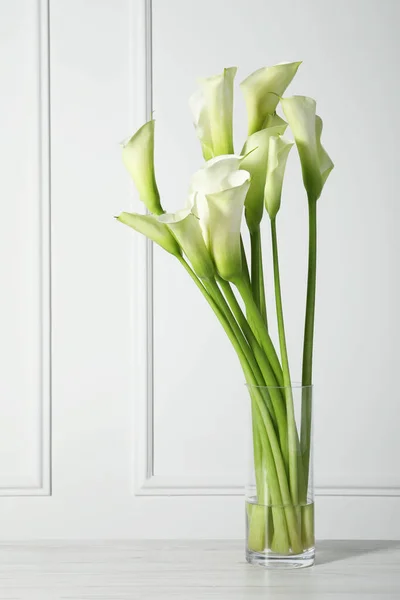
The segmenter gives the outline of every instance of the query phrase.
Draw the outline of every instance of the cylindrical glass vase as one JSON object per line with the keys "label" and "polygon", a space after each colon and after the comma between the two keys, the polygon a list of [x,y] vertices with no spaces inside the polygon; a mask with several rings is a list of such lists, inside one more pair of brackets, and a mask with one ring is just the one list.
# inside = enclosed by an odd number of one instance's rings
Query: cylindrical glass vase
{"label": "cylindrical glass vase", "polygon": [[313,565],[315,556],[312,430],[312,386],[293,385],[289,387],[267,387],[247,386],[250,397],[249,449],[249,465],[246,489],[246,559],[250,564],[262,566],[266,568],[299,568]]}

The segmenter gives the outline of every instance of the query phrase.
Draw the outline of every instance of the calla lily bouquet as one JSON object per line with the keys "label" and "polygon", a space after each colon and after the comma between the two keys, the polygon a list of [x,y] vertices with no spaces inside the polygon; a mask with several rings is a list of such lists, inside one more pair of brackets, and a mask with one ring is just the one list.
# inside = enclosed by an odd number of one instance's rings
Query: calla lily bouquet
{"label": "calla lily bouquet", "polygon": [[[313,519],[299,508],[307,505],[310,456],[311,415],[305,402],[299,432],[296,424],[285,332],[278,258],[277,224],[286,164],[292,145],[297,145],[309,210],[309,254],[302,385],[311,387],[313,346],[316,268],[316,219],[317,203],[333,164],[321,143],[322,121],[316,114],[316,101],[306,96],[283,97],[301,63],[292,62],[258,69],[240,84],[248,115],[248,136],[240,153],[235,153],[233,141],[233,91],[236,68],[227,68],[220,74],[200,81],[200,88],[189,100],[205,163],[192,177],[185,206],[174,213],[165,212],[161,202],[154,171],[154,120],[147,122],[123,145],[122,157],[149,214],[122,213],[117,219],[144,235],[175,257],[186,271],[212,309],[237,353],[251,396],[255,472],[257,503],[250,515],[249,545],[254,552],[266,547],[264,519],[272,518],[270,547],[281,554],[297,554],[314,545]],[[269,335],[262,260],[260,223],[266,214],[270,222],[279,346],[279,353]],[[251,249],[248,257],[240,233],[245,220],[249,231]],[[259,506],[285,507],[268,516]],[[289,126],[295,142],[284,137]]]}

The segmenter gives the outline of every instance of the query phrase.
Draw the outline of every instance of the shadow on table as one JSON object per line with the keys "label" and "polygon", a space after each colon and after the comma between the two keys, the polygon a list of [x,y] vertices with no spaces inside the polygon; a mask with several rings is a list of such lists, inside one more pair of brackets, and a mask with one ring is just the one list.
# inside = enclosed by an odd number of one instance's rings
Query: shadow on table
{"label": "shadow on table", "polygon": [[316,544],[316,566],[344,560],[368,554],[381,553],[398,548],[400,549],[400,541],[370,541],[351,540],[347,541],[322,541]]}

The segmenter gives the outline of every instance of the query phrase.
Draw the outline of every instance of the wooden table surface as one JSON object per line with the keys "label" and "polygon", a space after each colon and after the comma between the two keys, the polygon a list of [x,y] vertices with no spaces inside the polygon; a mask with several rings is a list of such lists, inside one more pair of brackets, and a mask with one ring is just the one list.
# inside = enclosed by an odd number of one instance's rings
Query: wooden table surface
{"label": "wooden table surface", "polygon": [[0,543],[0,599],[47,600],[69,599],[80,600],[173,600],[198,600],[217,599],[232,600],[275,599],[356,600],[379,600],[400,599],[400,542],[383,541],[377,542],[333,541],[319,542],[317,549],[317,562],[314,567],[295,571],[268,571],[248,565],[244,559],[242,541],[160,541],[70,542]]}

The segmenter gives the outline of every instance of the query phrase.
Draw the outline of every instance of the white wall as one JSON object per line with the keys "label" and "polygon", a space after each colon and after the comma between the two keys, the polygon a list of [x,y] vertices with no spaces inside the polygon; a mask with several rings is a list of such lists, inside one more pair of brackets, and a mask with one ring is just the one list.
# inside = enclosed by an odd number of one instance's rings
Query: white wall
{"label": "white wall", "polygon": [[[395,192],[399,185],[395,145],[399,126],[396,75],[399,53],[396,28],[400,10],[397,2],[293,1],[281,4],[252,0],[246,4],[219,0],[195,2],[153,0],[152,20],[146,0],[18,0],[0,3],[1,82],[0,112],[1,196],[4,218],[0,220],[1,276],[0,321],[0,525],[2,539],[31,538],[242,537],[243,417],[246,400],[236,359],[206,306],[173,260],[154,249],[154,262],[144,241],[115,223],[112,216],[123,210],[141,208],[121,164],[118,143],[145,120],[153,105],[157,122],[157,172],[165,204],[172,209],[184,200],[188,178],[201,160],[186,102],[198,77],[218,72],[225,66],[239,65],[238,81],[256,68],[284,60],[305,60],[291,91],[315,96],[325,123],[324,141],[336,165],[319,206],[320,242],[315,374],[316,394],[317,537],[400,538],[400,491],[397,390],[394,374],[399,329],[396,219],[399,209]],[[293,372],[299,371],[303,311],[306,209],[295,152],[290,160],[281,225],[284,294]],[[238,148],[245,132],[245,108],[238,92],[236,108]],[[154,316],[151,309],[151,291],[154,286]]]}

